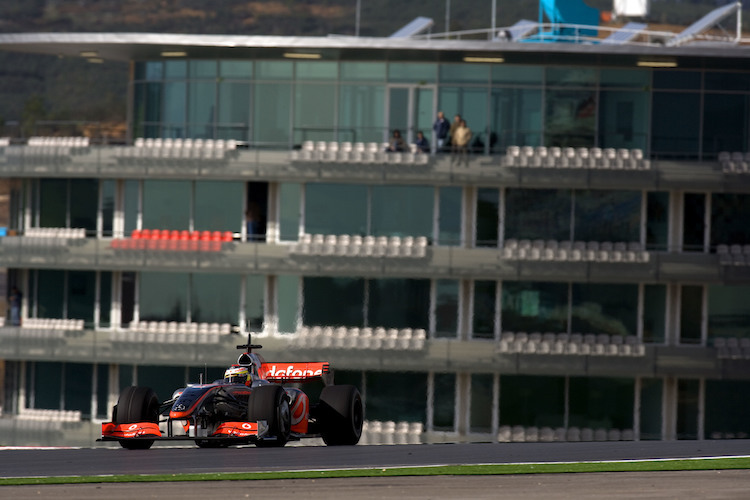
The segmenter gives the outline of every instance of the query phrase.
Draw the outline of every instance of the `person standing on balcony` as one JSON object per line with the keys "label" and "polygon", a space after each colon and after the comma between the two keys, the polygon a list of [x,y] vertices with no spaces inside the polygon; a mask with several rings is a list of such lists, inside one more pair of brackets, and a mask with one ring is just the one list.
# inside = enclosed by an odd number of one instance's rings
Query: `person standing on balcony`
{"label": "person standing on balcony", "polygon": [[439,111],[436,119],[433,125],[433,131],[435,135],[437,143],[437,151],[441,151],[447,144],[449,137],[450,124],[444,115],[443,111]]}
{"label": "person standing on balcony", "polygon": [[472,131],[467,125],[465,120],[461,120],[458,127],[455,130],[452,136],[452,141],[454,145],[455,156],[454,156],[453,160],[458,162],[459,166],[462,162],[468,167],[468,146],[472,136]]}
{"label": "person standing on balcony", "polygon": [[450,125],[449,132],[449,137],[451,148],[452,153],[456,154],[457,150],[455,134],[457,129],[460,125],[462,119],[460,114],[456,114],[453,121]]}

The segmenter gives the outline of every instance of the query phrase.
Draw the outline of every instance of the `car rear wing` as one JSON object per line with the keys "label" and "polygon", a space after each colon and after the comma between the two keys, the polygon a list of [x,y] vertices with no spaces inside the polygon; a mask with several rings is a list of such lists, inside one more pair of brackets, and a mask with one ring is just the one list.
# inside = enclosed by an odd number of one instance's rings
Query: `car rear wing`
{"label": "car rear wing", "polygon": [[274,382],[303,382],[321,379],[328,385],[332,382],[332,373],[328,362],[297,362],[295,363],[263,363],[259,369],[259,375],[269,381]]}

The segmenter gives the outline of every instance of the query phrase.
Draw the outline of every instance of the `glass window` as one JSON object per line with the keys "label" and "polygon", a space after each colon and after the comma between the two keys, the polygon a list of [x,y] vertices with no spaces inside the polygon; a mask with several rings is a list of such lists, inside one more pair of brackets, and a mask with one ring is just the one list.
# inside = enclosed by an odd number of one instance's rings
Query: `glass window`
{"label": "glass window", "polygon": [[439,187],[439,228],[438,241],[439,245],[455,246],[461,243],[462,198],[462,189],[459,187]]}
{"label": "glass window", "polygon": [[335,119],[335,110],[336,86],[329,84],[304,84],[298,83],[295,87],[294,114],[295,119],[294,124],[294,142],[300,143],[306,140],[321,141],[344,140],[351,141],[354,137],[342,130],[340,136],[336,138]]}
{"label": "glass window", "polygon": [[437,64],[425,63],[390,63],[388,66],[388,81],[393,82],[422,83],[435,83],[437,74]]}
{"label": "glass window", "polygon": [[705,94],[704,98],[703,121],[703,154],[716,154],[722,151],[748,151],[748,133],[750,129],[750,96],[746,95],[718,94]]}
{"label": "glass window", "polygon": [[455,431],[456,383],[456,376],[452,373],[436,373],[433,377],[433,385],[434,389],[433,398],[433,429],[437,431]]}
{"label": "glass window", "polygon": [[747,326],[750,322],[750,305],[747,299],[750,295],[750,285],[711,285],[708,289],[708,336],[711,341],[718,336],[727,338],[734,337],[741,338],[750,336]]}
{"label": "glass window", "polygon": [[599,146],[606,148],[618,148],[646,150],[648,141],[648,132],[647,128],[649,95],[645,91],[637,92],[603,91],[599,95]]}
{"label": "glass window", "polygon": [[366,406],[367,420],[391,421],[426,422],[426,408],[425,404],[427,391],[427,374],[410,372],[366,372],[366,379],[367,396]]}
{"label": "glass window", "polygon": [[594,92],[586,90],[550,90],[545,93],[545,145],[563,147],[593,147],[595,140],[596,116],[596,96]]}
{"label": "glass window", "polygon": [[235,60],[219,60],[219,73],[221,77],[226,78],[247,79],[251,79],[253,75],[253,61]]}
{"label": "glass window", "polygon": [[702,252],[704,248],[705,222],[705,194],[701,193],[684,193],[683,238],[683,251],[695,251]]}
{"label": "glass window", "polygon": [[217,125],[221,131],[217,137],[227,139],[232,138],[238,140],[247,140],[250,120],[250,84],[233,82],[221,82],[219,85],[219,106],[218,121]]}
{"label": "glass window", "polygon": [[383,136],[385,113],[385,89],[381,86],[357,85],[340,85],[339,90],[339,132],[345,137],[351,136],[351,142],[381,142]]}
{"label": "glass window", "polygon": [[134,137],[157,137],[159,133],[156,123],[160,122],[162,103],[162,84],[158,83],[148,83],[144,84],[136,84],[134,92],[134,112],[133,116],[134,128]]}
{"label": "glass window", "polygon": [[363,327],[364,325],[365,280],[358,278],[305,277],[303,281],[304,301],[302,324],[310,326],[332,326]]}
{"label": "glass window", "polygon": [[600,70],[600,86],[603,88],[634,88],[644,90],[650,86],[650,73],[648,70],[634,69],[624,69],[604,68]]}
{"label": "glass window", "polygon": [[213,127],[216,117],[216,90],[217,86],[215,82],[190,82],[189,87],[188,118],[189,126],[188,136],[195,138],[214,138]]}
{"label": "glass window", "polygon": [[494,339],[495,335],[495,319],[497,283],[494,281],[488,281],[478,280],[474,282],[474,290],[473,327],[472,338],[489,339]]}
{"label": "glass window", "polygon": [[64,179],[41,179],[39,182],[39,204],[40,208],[39,221],[39,227],[67,227],[66,218],[67,210],[68,188],[68,180]]}
{"label": "glass window", "polygon": [[643,341],[647,343],[663,343],[665,339],[666,321],[666,285],[644,285],[644,294]]}
{"label": "glass window", "polygon": [[139,386],[144,386],[151,387],[155,392],[159,401],[167,400],[176,388],[186,386],[185,373],[185,368],[182,366],[167,366],[145,365],[139,365],[137,368],[137,380]]}
{"label": "glass window", "polygon": [[89,363],[63,363],[63,378],[66,382],[64,385],[64,405],[63,410],[74,411],[80,411],[84,417],[91,417],[91,408],[93,385],[93,365]]}
{"label": "glass window", "polygon": [[128,236],[131,234],[132,230],[137,228],[138,214],[140,209],[139,204],[139,181],[135,180],[127,180],[123,183],[125,184],[124,205],[124,227],[125,235]]}
{"label": "glass window", "polygon": [[186,132],[185,126],[186,116],[186,107],[187,86],[185,82],[173,82],[164,84],[164,97],[163,101],[164,105],[163,120],[165,129],[163,135],[166,137],[181,138],[185,136]]}
{"label": "glass window", "polygon": [[505,239],[550,239],[562,241],[571,240],[571,194],[570,190],[546,189],[506,189],[505,194]]}
{"label": "glass window", "polygon": [[490,66],[486,64],[441,64],[439,70],[441,83],[473,83],[488,84],[490,76]]}
{"label": "glass window", "polygon": [[263,83],[254,85],[254,116],[253,131],[255,139],[259,146],[288,146],[291,123],[289,106],[285,103],[290,103],[292,98],[292,88],[291,84],[269,83]]}
{"label": "glass window", "polygon": [[701,333],[703,302],[703,286],[683,285],[681,289],[680,320],[680,343],[687,344],[699,344],[701,341]]}
{"label": "glass window", "polygon": [[700,388],[700,381],[696,380],[684,380],[678,380],[677,387],[677,402],[676,429],[677,439],[686,439],[695,440],[699,438],[698,433],[699,398]]}
{"label": "glass window", "polygon": [[509,145],[527,145],[536,146],[541,144],[542,122],[542,91],[537,89],[504,88],[500,89],[494,88],[492,92],[490,115],[490,126],[494,135],[490,137],[491,151],[504,153]]}
{"label": "glass window", "polygon": [[141,272],[138,280],[139,292],[139,316],[141,321],[170,321],[183,322],[187,321],[189,279],[189,275],[185,273]]}
{"label": "glass window", "polygon": [[543,68],[540,66],[518,66],[502,64],[493,64],[491,68],[493,84],[502,84],[500,85],[511,84],[536,85],[541,86],[543,83]]}
{"label": "glass window", "polygon": [[96,365],[97,388],[96,392],[97,410],[96,415],[92,415],[92,420],[97,419],[104,421],[108,421],[111,416],[111,409],[109,406],[109,389],[110,385],[109,376],[109,365],[105,364]]}
{"label": "glass window", "polygon": [[343,81],[384,81],[386,74],[386,64],[382,62],[341,62],[340,67],[340,79]]}
{"label": "glass window", "polygon": [[470,420],[470,432],[485,433],[492,432],[493,389],[493,374],[479,374],[475,373],[471,375],[471,397]]}
{"label": "glass window", "polygon": [[405,279],[393,278],[391,279],[375,279],[369,281],[369,301],[367,325],[371,327],[398,328],[416,328],[427,329],[430,303],[430,281],[423,279]]}
{"label": "glass window", "polygon": [[669,223],[668,219],[669,209],[669,192],[647,192],[647,199],[646,243],[646,248],[650,250],[665,251],[668,249],[668,235]]}
{"label": "glass window", "polygon": [[102,236],[108,237],[112,235],[114,214],[115,194],[115,180],[102,180],[100,183],[102,194],[101,198],[102,210]]}
{"label": "glass window", "polygon": [[148,61],[144,63],[145,69],[145,78],[148,80],[161,80],[163,73],[163,63],[160,61]]}
{"label": "glass window", "polygon": [[337,78],[338,66],[336,62],[320,61],[300,61],[296,63],[296,79],[299,83],[300,80],[328,80],[335,81]]}
{"label": "glass window", "polygon": [[215,78],[217,75],[217,61],[213,60],[191,60],[189,65],[190,69],[190,78]]}
{"label": "glass window", "polygon": [[95,287],[96,273],[93,271],[68,271],[67,282],[68,291],[67,296],[67,317],[73,319],[80,319],[84,320],[87,326],[92,325],[94,319]]}
{"label": "glass window", "polygon": [[195,213],[194,230],[228,231],[239,232],[242,219],[243,193],[244,186],[242,182],[206,181],[195,182]]}
{"label": "glass window", "polygon": [[571,377],[569,381],[569,426],[575,426],[580,428],[603,429],[633,429],[634,394],[634,379],[601,378],[587,377]]}
{"label": "glass window", "polygon": [[637,191],[588,190],[575,192],[575,211],[574,240],[593,241],[631,242],[640,240],[641,192]]}
{"label": "glass window", "polygon": [[719,244],[750,244],[750,227],[747,223],[750,219],[750,195],[746,194],[722,193],[711,193],[711,244],[713,248]]}
{"label": "glass window", "polygon": [[535,427],[560,427],[564,425],[565,420],[565,377],[559,377],[517,375],[500,375],[500,402],[499,421],[500,425]]}
{"label": "glass window", "polygon": [[426,186],[376,186],[372,186],[371,227],[371,233],[375,236],[428,236],[432,235],[434,198],[434,188]]}
{"label": "glass window", "polygon": [[36,313],[35,317],[40,318],[63,318],[65,295],[65,271],[49,270],[37,270],[37,277],[38,282],[37,291],[37,296]]}
{"label": "glass window", "polygon": [[245,309],[246,323],[247,328],[256,331],[262,331],[264,324],[265,285],[265,276],[253,275],[247,275],[246,280]]}
{"label": "glass window", "polygon": [[697,71],[682,71],[671,69],[669,70],[653,70],[653,88],[658,89],[691,90],[696,90],[700,89],[701,83],[701,73]]}
{"label": "glass window", "polygon": [[229,323],[233,325],[238,324],[237,310],[240,303],[240,276],[233,274],[225,274],[217,275],[198,273],[191,275],[191,321],[205,323]]}
{"label": "glass window", "polygon": [[704,77],[704,86],[707,91],[719,91],[723,92],[730,91],[740,91],[745,92],[750,91],[750,73],[712,72],[705,72]]}
{"label": "glass window", "polygon": [[70,179],[70,227],[77,228],[82,228],[92,232],[96,231],[97,223],[99,181],[94,179]]}
{"label": "glass window", "polygon": [[188,61],[184,60],[168,60],[164,62],[165,71],[164,69],[166,79],[185,79],[187,76],[187,66]]}
{"label": "glass window", "polygon": [[663,400],[662,402],[663,382],[661,379],[641,378],[640,406],[639,412],[640,422],[640,440],[660,440],[662,435],[662,416]]}
{"label": "glass window", "polygon": [[515,282],[505,281],[502,285],[502,331],[521,332],[545,332],[560,333],[568,331],[568,283]]}
{"label": "glass window", "polygon": [[331,234],[368,235],[367,217],[368,191],[367,186],[337,184],[307,184],[305,196],[305,232],[311,234]]}
{"label": "glass window", "polygon": [[299,277],[295,276],[281,275],[277,277],[277,291],[278,295],[277,299],[278,309],[278,331],[281,333],[292,333],[296,331],[299,311]]}
{"label": "glass window", "polygon": [[458,331],[459,282],[456,280],[436,280],[435,329],[436,327],[435,336],[439,338],[456,338]]}
{"label": "glass window", "polygon": [[54,409],[60,409],[61,407],[62,372],[65,363],[53,362],[27,362],[27,381],[29,381],[27,388],[27,408]]}
{"label": "glass window", "polygon": [[590,87],[596,85],[597,73],[596,69],[580,67],[548,67],[546,70],[546,80],[547,86],[563,86]]}
{"label": "glass window", "polygon": [[149,180],[145,180],[143,198],[143,228],[154,229],[184,230],[189,228],[191,205],[191,181]]}
{"label": "glass window", "polygon": [[282,183],[280,186],[280,224],[280,239],[283,241],[295,241],[298,239],[300,226],[300,211],[301,185],[296,183]]}
{"label": "glass window", "polygon": [[602,333],[613,335],[637,335],[637,314],[638,286],[634,284],[609,284],[575,283],[572,286],[572,332],[589,333],[597,334]]}
{"label": "glass window", "polygon": [[688,156],[697,154],[700,143],[699,138],[700,116],[700,95],[696,93],[678,93],[654,92],[652,96],[653,103],[652,118],[652,152],[665,156]]}
{"label": "glass window", "polygon": [[100,274],[100,307],[99,326],[106,328],[111,326],[110,319],[112,303],[112,273],[103,271]]}
{"label": "glass window", "polygon": [[487,112],[489,95],[487,88],[441,87],[439,93],[439,107],[443,110],[451,110],[452,114],[459,114],[467,122],[467,126],[472,130],[472,139],[470,145],[470,150],[479,153],[483,153],[485,143],[488,139],[486,133],[488,116]]}
{"label": "glass window", "polygon": [[499,190],[495,188],[478,188],[477,193],[476,224],[476,246],[481,247],[498,247],[499,207]]}
{"label": "glass window", "polygon": [[720,439],[743,438],[750,434],[750,407],[743,398],[736,396],[747,394],[750,389],[750,382],[746,380],[707,380],[705,390],[705,439]]}
{"label": "glass window", "polygon": [[[291,80],[293,76],[293,63],[290,61],[256,61],[255,65],[256,75],[256,79],[261,80]],[[274,105],[279,102],[286,102],[288,101],[274,100]]]}

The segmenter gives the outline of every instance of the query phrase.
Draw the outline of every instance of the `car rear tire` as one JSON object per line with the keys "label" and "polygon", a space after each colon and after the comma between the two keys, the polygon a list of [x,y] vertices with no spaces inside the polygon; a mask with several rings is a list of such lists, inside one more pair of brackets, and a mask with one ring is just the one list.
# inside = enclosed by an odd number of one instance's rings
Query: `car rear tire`
{"label": "car rear tire", "polygon": [[254,422],[262,420],[267,421],[269,437],[274,437],[276,439],[260,440],[255,443],[257,447],[283,447],[289,439],[291,431],[291,415],[288,398],[283,388],[278,385],[263,385],[253,389],[248,400],[247,420]]}
{"label": "car rear tire", "polygon": [[320,398],[319,411],[321,421],[321,432],[323,440],[328,446],[355,445],[360,441],[364,419],[364,409],[360,393],[353,385],[334,385],[323,388]]}
{"label": "car rear tire", "polygon": [[[158,413],[160,404],[156,394],[150,387],[130,386],[123,390],[113,411],[113,421],[116,425],[143,422],[147,422],[158,423]],[[120,445],[124,448],[129,449],[147,449],[151,447],[155,440],[143,439],[129,439],[120,441]]]}

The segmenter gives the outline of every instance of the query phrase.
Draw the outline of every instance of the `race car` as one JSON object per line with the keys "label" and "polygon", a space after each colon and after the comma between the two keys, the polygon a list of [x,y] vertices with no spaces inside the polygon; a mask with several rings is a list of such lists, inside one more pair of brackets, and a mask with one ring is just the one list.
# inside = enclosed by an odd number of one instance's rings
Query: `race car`
{"label": "race car", "polygon": [[[103,423],[101,441],[117,441],[125,449],[149,449],[156,440],[190,440],[200,447],[222,447],[234,445],[254,444],[259,447],[282,447],[289,441],[309,437],[321,437],[327,445],[356,445],[360,440],[364,418],[364,408],[361,396],[356,387],[351,385],[333,385],[333,375],[328,362],[268,363],[258,354],[252,351],[263,346],[251,344],[251,335],[248,335],[248,343],[236,347],[245,350],[234,364],[226,370],[224,378],[208,383],[191,384],[175,391],[170,399],[160,402],[152,388],[140,386],[131,386],[124,389],[112,411],[112,421]],[[317,403],[311,404],[309,397],[301,388],[284,384],[298,384],[321,380],[324,385]]]}

